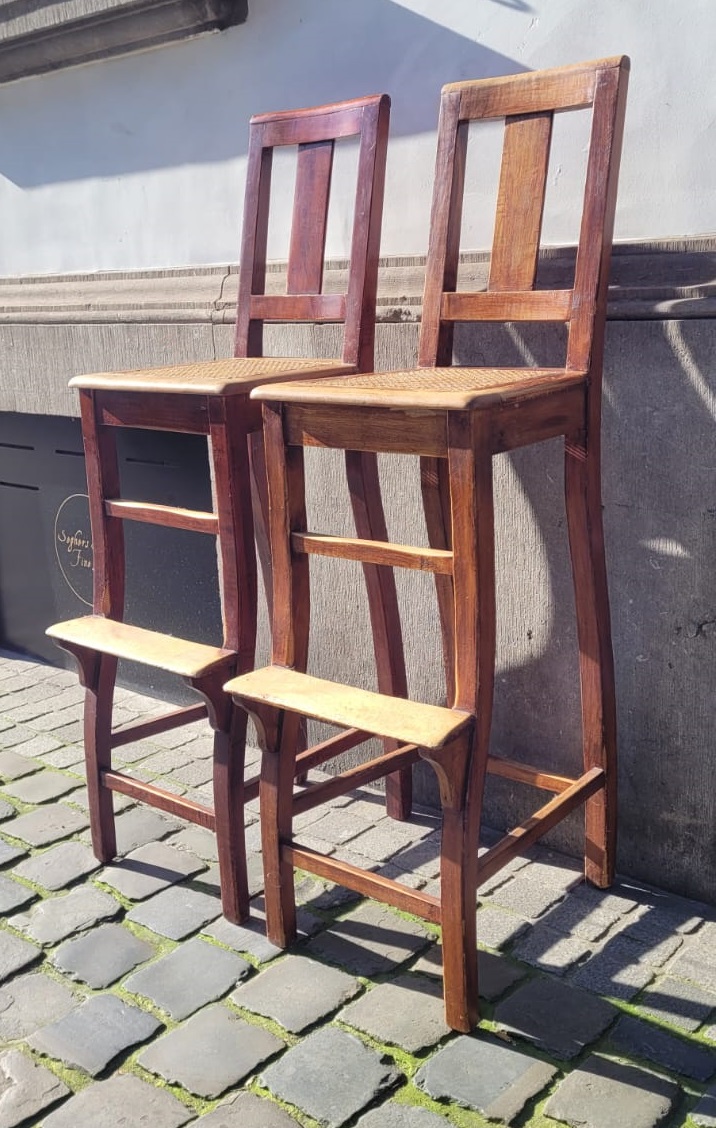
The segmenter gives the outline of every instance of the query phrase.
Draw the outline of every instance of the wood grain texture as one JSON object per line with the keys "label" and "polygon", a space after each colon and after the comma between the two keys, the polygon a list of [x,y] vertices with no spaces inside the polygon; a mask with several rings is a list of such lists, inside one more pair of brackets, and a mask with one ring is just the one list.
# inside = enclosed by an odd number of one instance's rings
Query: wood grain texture
{"label": "wood grain texture", "polygon": [[354,728],[379,736],[386,736],[405,743],[415,743],[422,747],[439,748],[469,724],[470,717],[463,712],[391,697],[321,679],[278,665],[273,665],[249,673],[228,682],[225,690],[240,700],[259,702],[283,710],[297,712],[340,727]]}
{"label": "wood grain texture", "polygon": [[[410,742],[436,772],[443,813],[440,898],[427,906],[442,928],[446,1019],[454,1029],[469,1031],[477,1021],[476,889],[483,880],[581,804],[587,804],[586,874],[599,884],[607,885],[613,870],[615,773],[613,679],[599,489],[599,400],[606,277],[628,61],[620,58],[546,72],[450,86],[443,91],[418,369],[275,385],[254,392],[263,401],[270,455],[282,469],[270,502],[284,579],[273,588],[285,609],[274,618],[284,635],[271,667],[234,680],[228,687],[251,708],[278,710],[277,735],[264,757],[261,788],[263,841],[267,854],[267,915],[271,939],[284,944],[295,935],[295,901],[290,869],[296,866],[412,912],[420,912],[420,898],[341,860],[323,856],[292,841],[291,812],[302,811],[386,770],[400,752],[377,758],[291,801],[295,755],[286,722],[299,714]],[[496,619],[492,460],[495,453],[558,436],[566,438],[566,498],[576,597],[583,707],[584,775],[572,779],[489,754],[495,667]],[[426,716],[426,707],[390,694],[374,694],[314,678],[293,669],[296,637],[305,639],[306,622],[290,576],[307,552],[394,564],[436,564],[449,702],[454,707]],[[430,551],[387,544],[381,535],[334,538],[306,530],[297,452],[305,445],[419,454]],[[573,290],[534,290],[553,112],[593,106],[582,234]],[[469,118],[507,116],[493,261],[487,293],[455,293]],[[552,369],[451,368],[453,319],[510,320],[559,319],[569,324],[566,365]],[[477,848],[486,773],[554,792],[554,797],[478,862]],[[458,727],[445,723],[450,716],[465,719]]]}
{"label": "wood grain texture", "polygon": [[235,659],[233,651],[185,640],[97,615],[84,617],[55,624],[47,630],[48,635],[55,639],[69,642],[119,658],[141,662],[186,677],[198,676],[217,665],[225,666]]}
{"label": "wood grain texture", "polygon": [[216,514],[191,510],[179,507],[143,502],[127,501],[116,499],[107,499],[104,506],[106,514],[111,517],[198,532],[207,533],[216,536],[218,532],[218,520]]}
{"label": "wood grain texture", "polygon": [[344,559],[349,559],[394,567],[449,574],[452,570],[452,554],[448,551],[378,542],[361,539],[309,533],[291,533],[291,545],[294,552]]}

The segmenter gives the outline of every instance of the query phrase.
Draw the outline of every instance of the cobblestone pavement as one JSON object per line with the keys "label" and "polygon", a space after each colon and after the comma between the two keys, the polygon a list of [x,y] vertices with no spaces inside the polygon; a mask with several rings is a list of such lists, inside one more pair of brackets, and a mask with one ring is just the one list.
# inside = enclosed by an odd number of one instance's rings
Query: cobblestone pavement
{"label": "cobblestone pavement", "polygon": [[[449,1032],[443,1023],[438,935],[424,923],[311,878],[298,879],[300,942],[286,954],[268,944],[262,930],[257,813],[247,813],[255,914],[248,928],[232,927],[220,915],[215,844],[211,834],[119,797],[117,825],[122,859],[100,868],[89,847],[80,722],[82,692],[73,674],[5,655],[0,664],[0,1128],[31,1124],[55,1128],[98,1128],[120,1124],[170,1128],[198,1120],[204,1128],[284,1128],[349,1125],[364,1128],[467,1128],[496,1122],[538,1128],[565,1124],[599,1128],[716,1124],[716,910],[622,880],[606,895],[582,884],[579,863],[541,848],[508,867],[479,892],[478,921],[482,1022],[471,1037]],[[378,795],[365,792],[300,818],[302,840],[429,889],[438,877],[438,829],[434,817],[420,813],[407,825],[387,820]],[[189,796],[210,798],[211,744],[207,727],[200,724],[117,750],[117,762],[142,779],[159,779]],[[156,711],[156,703],[120,690],[122,720]]]}

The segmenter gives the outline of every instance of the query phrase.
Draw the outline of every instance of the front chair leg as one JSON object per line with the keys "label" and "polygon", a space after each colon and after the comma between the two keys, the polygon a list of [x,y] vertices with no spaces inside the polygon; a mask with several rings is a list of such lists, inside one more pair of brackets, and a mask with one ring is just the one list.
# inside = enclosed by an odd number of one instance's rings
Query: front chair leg
{"label": "front chair leg", "polygon": [[431,764],[437,774],[443,815],[441,843],[441,866],[440,885],[444,994],[446,1023],[453,1029],[467,1033],[477,1024],[479,1017],[476,924],[477,872],[479,826],[479,811],[470,799],[467,777],[471,756],[473,733],[471,728],[446,747],[436,752],[421,750],[421,757]]}
{"label": "front chair leg", "polygon": [[205,678],[190,679],[189,684],[201,694],[207,704],[209,719],[214,732],[213,755],[213,790],[215,829],[218,853],[222,910],[226,919],[233,923],[240,924],[249,918],[249,895],[244,828],[244,770],[247,717],[244,711],[235,706],[221,688],[231,673],[225,671],[220,674],[215,673]]}

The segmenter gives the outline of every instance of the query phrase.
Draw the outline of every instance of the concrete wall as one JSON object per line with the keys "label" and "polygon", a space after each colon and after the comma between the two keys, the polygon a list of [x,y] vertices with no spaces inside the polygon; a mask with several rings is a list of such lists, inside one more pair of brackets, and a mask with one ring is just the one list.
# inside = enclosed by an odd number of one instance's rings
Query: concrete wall
{"label": "concrete wall", "polygon": [[[714,571],[714,240],[695,238],[714,229],[713,166],[714,97],[710,53],[716,12],[711,0],[656,6],[647,0],[445,0],[439,7],[428,0],[254,0],[247,24],[219,35],[0,87],[0,276],[0,411],[71,416],[77,408],[65,385],[73,373],[227,355],[231,348],[231,313],[248,116],[252,111],[318,102],[383,89],[393,95],[392,139],[386,197],[377,362],[383,368],[414,362],[421,283],[418,256],[425,251],[439,86],[445,81],[628,52],[633,66],[617,225],[617,238],[630,241],[616,254],[606,360],[604,491],[618,684],[621,768],[620,869],[681,892],[716,900],[716,804],[712,760],[716,589]],[[494,735],[496,752],[572,772],[578,755],[576,658],[558,443],[498,459],[499,667]],[[372,662],[360,572],[316,561],[314,671],[371,686]],[[399,579],[413,694],[439,702],[443,693],[432,583],[412,573]],[[457,352],[461,362],[544,360],[556,344],[551,334],[494,328],[461,338]],[[415,468],[394,458],[382,466],[392,536],[409,543],[424,540]],[[311,460],[312,503],[320,526],[339,533],[350,527],[339,458],[318,452]],[[567,243],[574,235],[576,168],[568,169],[565,157],[580,148],[570,132],[557,139],[554,203],[546,233],[550,243]],[[530,812],[534,795],[494,782],[488,796],[487,820],[502,827]],[[471,166],[466,248],[486,246],[489,186]],[[335,351],[332,329],[276,336],[276,349]],[[346,250],[347,211],[339,205],[332,218],[329,252],[339,258]],[[579,821],[575,817],[555,834],[559,845],[579,851]],[[280,259],[287,230],[280,220],[273,233],[272,253]],[[433,781],[420,772],[419,794],[434,801]],[[337,608],[357,617],[357,627],[346,632]],[[278,176],[279,204],[290,195],[287,177]],[[264,621],[259,651],[268,649]]]}

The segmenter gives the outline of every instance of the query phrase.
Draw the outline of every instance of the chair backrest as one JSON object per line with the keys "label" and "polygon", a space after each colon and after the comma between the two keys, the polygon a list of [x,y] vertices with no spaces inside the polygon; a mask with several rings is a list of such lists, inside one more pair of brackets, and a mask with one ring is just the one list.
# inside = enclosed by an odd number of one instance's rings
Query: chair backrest
{"label": "chair backrest", "polygon": [[[344,322],[343,361],[368,371],[373,366],[375,303],[390,105],[388,95],[378,95],[299,111],[262,114],[251,118],[240,267],[240,272],[234,356],[262,356],[264,321]],[[327,222],[335,141],[357,135],[360,143],[357,171],[355,207],[346,293],[322,294]],[[280,146],[297,146],[295,191],[285,294],[266,294],[266,258],[273,149]]]}
{"label": "chair backrest", "polygon": [[[434,192],[419,351],[419,366],[451,365],[454,324],[459,321],[555,321],[568,323],[567,368],[586,371],[592,362],[595,331],[603,333],[607,285],[629,65],[628,57],[621,56],[556,69],[446,85],[442,91]],[[592,115],[582,214],[573,288],[548,291],[535,288],[554,113],[591,108]],[[491,260],[486,291],[456,293],[469,121],[506,119]]]}

